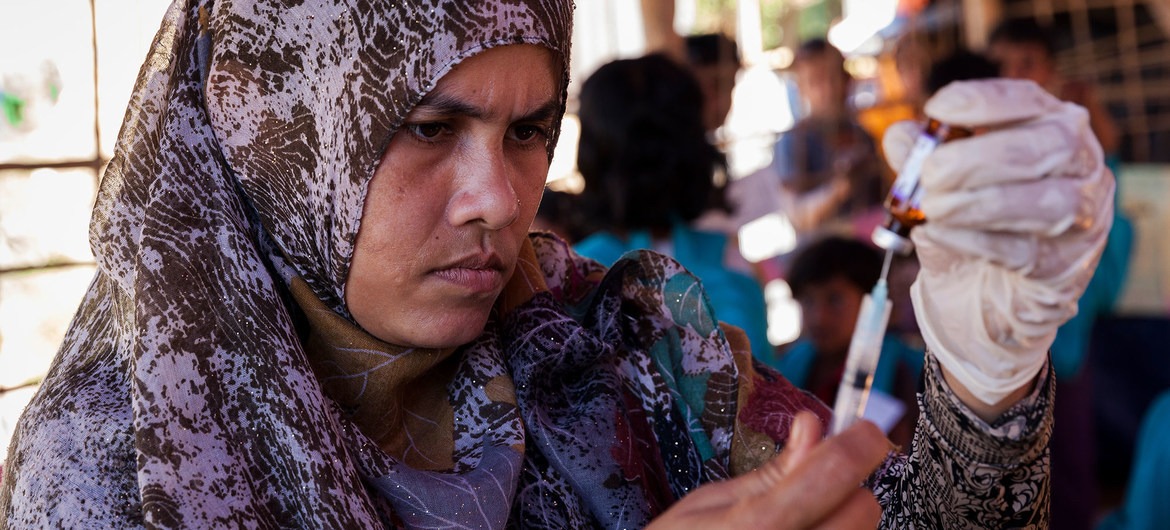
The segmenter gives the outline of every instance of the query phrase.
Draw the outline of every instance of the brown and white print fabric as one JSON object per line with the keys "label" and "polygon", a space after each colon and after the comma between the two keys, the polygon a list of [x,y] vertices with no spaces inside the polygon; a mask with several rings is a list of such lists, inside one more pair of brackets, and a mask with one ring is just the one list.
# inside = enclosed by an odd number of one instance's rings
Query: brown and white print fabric
{"label": "brown and white print fabric", "polygon": [[369,180],[389,139],[414,104],[453,66],[486,47],[529,42],[553,49],[567,66],[572,7],[568,0],[176,0],[168,11],[138,77],[112,162],[104,175],[91,226],[91,243],[100,269],[41,388],[16,430],[0,492],[0,518],[12,527],[122,528],[131,526],[368,528],[389,520],[389,504],[368,494],[357,449],[342,441],[355,437],[324,393],[306,357],[289,288],[297,278],[328,308],[345,317],[343,288]]}

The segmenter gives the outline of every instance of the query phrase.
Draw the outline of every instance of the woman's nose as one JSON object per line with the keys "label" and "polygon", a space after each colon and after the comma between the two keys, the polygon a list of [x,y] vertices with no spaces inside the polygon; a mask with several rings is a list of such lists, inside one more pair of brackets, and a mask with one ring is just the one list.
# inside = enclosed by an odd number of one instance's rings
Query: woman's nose
{"label": "woman's nose", "polygon": [[483,146],[464,156],[457,165],[461,174],[457,180],[459,187],[454,194],[453,203],[450,210],[450,220],[455,227],[470,223],[479,223],[489,230],[498,230],[508,227],[518,219],[520,211],[520,202],[512,181],[514,169],[509,166],[502,145]]}

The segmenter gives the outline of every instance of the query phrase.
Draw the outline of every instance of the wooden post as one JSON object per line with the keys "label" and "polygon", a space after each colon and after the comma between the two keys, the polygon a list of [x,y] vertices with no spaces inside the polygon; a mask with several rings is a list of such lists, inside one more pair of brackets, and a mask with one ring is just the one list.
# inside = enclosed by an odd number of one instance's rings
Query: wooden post
{"label": "wooden post", "polygon": [[998,23],[1002,15],[1002,5],[1001,0],[962,0],[963,37],[965,46],[972,50],[982,50],[986,48],[988,36],[994,25]]}
{"label": "wooden post", "polygon": [[675,31],[674,24],[675,0],[641,0],[643,24],[647,53],[664,53],[681,62],[685,61],[685,50],[682,37]]}

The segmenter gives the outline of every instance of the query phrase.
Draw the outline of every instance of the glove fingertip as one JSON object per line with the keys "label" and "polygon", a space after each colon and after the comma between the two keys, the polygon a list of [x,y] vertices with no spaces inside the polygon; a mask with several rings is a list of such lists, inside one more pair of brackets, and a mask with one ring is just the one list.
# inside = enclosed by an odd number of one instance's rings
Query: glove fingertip
{"label": "glove fingertip", "polygon": [[924,110],[927,115],[950,124],[967,127],[980,127],[1026,120],[1048,113],[1060,107],[1061,102],[1034,82],[1029,80],[995,78],[953,82],[941,89],[927,101]]}

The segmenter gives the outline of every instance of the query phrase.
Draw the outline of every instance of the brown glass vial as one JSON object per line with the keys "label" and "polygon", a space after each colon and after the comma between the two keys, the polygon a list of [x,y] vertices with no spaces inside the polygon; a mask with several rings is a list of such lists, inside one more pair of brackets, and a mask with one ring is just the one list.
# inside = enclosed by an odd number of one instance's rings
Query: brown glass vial
{"label": "brown glass vial", "polygon": [[929,119],[920,134],[905,161],[892,186],[885,203],[887,213],[884,223],[873,230],[872,239],[877,246],[903,254],[907,254],[914,248],[908,234],[912,228],[927,221],[920,207],[922,192],[919,184],[923,162],[930,153],[941,144],[952,140],[971,136],[974,132],[969,129],[949,125],[934,119]]}

